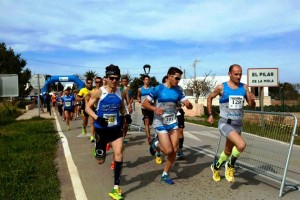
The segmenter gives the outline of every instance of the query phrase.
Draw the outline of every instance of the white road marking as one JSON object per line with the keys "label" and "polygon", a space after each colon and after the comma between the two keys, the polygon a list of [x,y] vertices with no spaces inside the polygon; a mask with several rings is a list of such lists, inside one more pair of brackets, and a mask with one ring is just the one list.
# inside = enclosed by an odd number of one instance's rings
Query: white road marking
{"label": "white road marking", "polygon": [[61,139],[64,152],[69,172],[71,179],[72,184],[74,193],[75,194],[75,198],[79,200],[85,200],[89,199],[87,197],[80,178],[77,168],[73,160],[68,143],[68,141],[66,137],[62,131],[55,112],[53,112],[54,114],[55,119],[58,132],[59,135]]}
{"label": "white road marking", "polygon": [[221,136],[217,135],[215,135],[219,133],[216,131],[189,131],[190,133],[195,134],[201,135],[204,136],[213,138],[217,139]]}
{"label": "white road marking", "polygon": [[202,142],[202,140],[195,136],[191,133],[193,131],[184,131],[184,137],[186,137],[190,138],[194,140],[196,140],[200,142]]}

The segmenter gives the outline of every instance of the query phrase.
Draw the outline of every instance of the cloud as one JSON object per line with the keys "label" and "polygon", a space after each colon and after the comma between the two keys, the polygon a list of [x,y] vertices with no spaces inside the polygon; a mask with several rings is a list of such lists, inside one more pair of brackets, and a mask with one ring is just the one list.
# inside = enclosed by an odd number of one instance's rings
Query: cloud
{"label": "cloud", "polygon": [[[182,43],[223,42],[239,41],[243,42],[252,38],[283,33],[298,30],[300,26],[300,17],[299,6],[291,2],[281,1],[235,1],[228,3],[217,1],[187,1],[183,3],[179,1],[145,1],[141,2],[125,1],[121,3],[117,1],[46,1],[38,2],[26,0],[24,1],[7,1],[2,3],[1,10],[2,16],[0,21],[4,29],[0,30],[1,37],[5,40],[10,40],[20,37],[28,41],[34,46],[39,46],[43,50],[45,45],[60,47],[62,44],[78,51],[80,43],[84,45],[83,51],[103,51],[121,46],[101,39],[112,35],[121,37],[125,40],[159,40],[176,41]],[[7,36],[3,33],[12,30],[11,36]],[[91,36],[97,36],[97,39],[85,39]],[[14,11],[14,15],[9,14]],[[3,16],[8,16],[4,19]]]}

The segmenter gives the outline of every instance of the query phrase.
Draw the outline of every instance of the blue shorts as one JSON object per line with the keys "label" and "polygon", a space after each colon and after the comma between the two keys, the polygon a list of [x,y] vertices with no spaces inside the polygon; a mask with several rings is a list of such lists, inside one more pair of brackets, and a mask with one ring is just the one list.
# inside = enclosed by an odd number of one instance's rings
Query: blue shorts
{"label": "blue shorts", "polygon": [[157,133],[168,133],[172,131],[173,130],[178,129],[178,124],[176,123],[168,125],[160,126],[155,129]]}

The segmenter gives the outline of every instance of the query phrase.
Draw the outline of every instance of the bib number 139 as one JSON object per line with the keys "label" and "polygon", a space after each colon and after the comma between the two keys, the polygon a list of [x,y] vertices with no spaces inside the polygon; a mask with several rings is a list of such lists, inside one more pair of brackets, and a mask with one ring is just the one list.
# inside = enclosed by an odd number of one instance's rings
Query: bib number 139
{"label": "bib number 139", "polygon": [[237,96],[232,95],[230,96],[229,97],[229,109],[242,109],[244,100],[244,97],[243,96],[235,95]]}

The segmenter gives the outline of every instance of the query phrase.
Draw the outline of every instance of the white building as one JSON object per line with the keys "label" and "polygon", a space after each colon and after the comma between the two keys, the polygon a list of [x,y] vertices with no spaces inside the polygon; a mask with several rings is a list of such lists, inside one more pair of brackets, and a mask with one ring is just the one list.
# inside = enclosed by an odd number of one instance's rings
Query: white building
{"label": "white building", "polygon": [[[269,94],[269,88],[267,87],[263,87],[263,91],[262,94],[264,98],[263,101],[264,105],[271,105],[271,100]],[[220,84],[229,80],[229,76],[215,76],[213,80],[215,83],[216,81],[216,86]],[[258,107],[260,102],[259,101],[260,91],[258,87],[249,87],[249,90],[257,97],[256,104]],[[184,90],[187,89],[187,83],[191,81],[193,79],[181,79],[179,83],[179,87],[180,85]],[[207,98],[202,96],[203,97],[199,97],[198,102],[198,104],[202,104],[205,106],[207,105],[207,101],[206,103]],[[213,101],[213,105],[219,105],[219,96],[217,96]],[[241,81],[243,83],[247,84],[247,75],[243,75]],[[195,98],[194,96],[193,96],[188,96],[193,102]],[[210,76],[206,77],[207,80],[212,80],[212,78],[213,77]],[[197,79],[203,80],[205,77],[197,77]]]}

